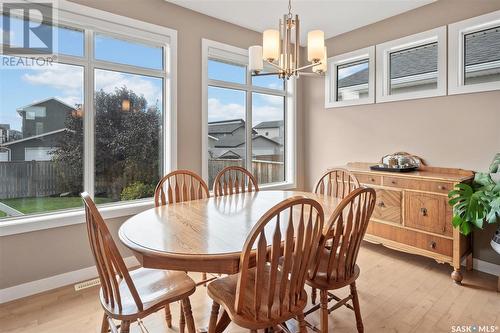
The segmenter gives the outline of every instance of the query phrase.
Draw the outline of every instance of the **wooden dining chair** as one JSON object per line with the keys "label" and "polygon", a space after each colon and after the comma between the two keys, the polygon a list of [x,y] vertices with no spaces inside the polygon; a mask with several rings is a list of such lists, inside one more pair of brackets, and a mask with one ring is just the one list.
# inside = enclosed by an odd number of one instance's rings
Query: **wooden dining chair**
{"label": "wooden dining chair", "polygon": [[[374,188],[362,187],[354,190],[344,198],[334,212],[327,225],[326,232],[334,235],[332,244],[329,248],[321,245],[323,249],[319,255],[313,269],[309,273],[306,283],[310,286],[320,290],[320,303],[307,311],[305,316],[321,308],[320,322],[321,326],[321,332],[329,332],[328,325],[328,315],[334,310],[344,305],[355,312],[358,332],[364,332],[355,280],[359,277],[360,270],[356,262],[361,242],[364,236],[375,205],[376,194]],[[350,293],[346,298],[341,299],[328,291],[350,286]],[[328,303],[333,299],[338,302],[328,309]],[[352,299],[352,306],[346,302]],[[326,242],[326,236],[321,242]]]}
{"label": "wooden dining chair", "polygon": [[101,329],[101,333],[107,333],[110,328],[112,332],[119,332],[113,320],[121,321],[120,333],[128,333],[131,322],[138,321],[142,325],[141,319],[152,313],[164,308],[172,302],[181,301],[182,309],[189,333],[195,333],[195,328],[189,298],[195,291],[195,283],[186,273],[182,272],[148,269],[140,268],[129,272],[115,244],[105,223],[88,193],[84,192],[81,196],[85,205],[86,221],[89,240],[101,285],[100,294],[100,301],[104,311]]}
{"label": "wooden dining chair", "polygon": [[289,319],[296,318],[299,322],[300,332],[306,332],[303,310],[307,302],[307,295],[304,288],[308,270],[312,265],[317,254],[324,223],[324,214],[321,205],[314,200],[302,197],[293,197],[283,201],[272,208],[262,216],[253,228],[245,242],[240,259],[239,273],[218,279],[210,283],[207,289],[208,295],[214,300],[209,325],[209,333],[215,332],[220,305],[222,305],[225,312],[234,323],[253,332],[280,325]]}
{"label": "wooden dining chair", "polygon": [[[156,187],[154,197],[155,207],[157,207],[168,204],[207,198],[210,196],[208,187],[202,178],[195,173],[189,170],[176,170],[164,176],[158,183]],[[169,305],[165,306],[165,317],[168,327],[172,328],[172,317]],[[206,273],[202,273],[202,280],[196,285],[204,284],[208,281]],[[182,310],[180,316],[181,322],[184,320]]]}
{"label": "wooden dining chair", "polygon": [[235,166],[230,166],[221,170],[217,175],[214,181],[213,192],[215,197],[221,196],[230,195],[234,193],[241,193],[248,192],[259,191],[258,182],[254,175],[243,167]]}
{"label": "wooden dining chair", "polygon": [[[342,168],[333,168],[324,173],[318,181],[314,189],[314,193],[332,196],[343,200],[351,191],[359,187],[360,185],[358,180],[354,174],[347,170]],[[316,288],[312,288],[311,295],[311,300],[313,304],[316,304],[317,292]],[[329,239],[325,244],[330,247],[331,242]]]}
{"label": "wooden dining chair", "polygon": [[314,193],[327,195],[342,199],[346,197],[350,192],[360,186],[359,182],[355,175],[349,171],[345,169],[339,168],[329,169],[325,174],[324,173],[317,183],[314,190]]}

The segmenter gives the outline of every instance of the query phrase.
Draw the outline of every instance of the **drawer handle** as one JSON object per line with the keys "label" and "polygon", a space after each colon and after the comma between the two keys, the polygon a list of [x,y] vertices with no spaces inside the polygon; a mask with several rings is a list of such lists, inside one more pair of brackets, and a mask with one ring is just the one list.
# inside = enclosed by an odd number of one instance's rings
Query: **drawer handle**
{"label": "drawer handle", "polygon": [[432,249],[436,249],[437,244],[436,243],[435,241],[431,241],[430,244],[430,248]]}
{"label": "drawer handle", "polygon": [[392,184],[396,184],[396,181],[394,180],[391,181]]}
{"label": "drawer handle", "polygon": [[375,179],[374,178],[370,178],[371,183],[372,182],[375,182]]}
{"label": "drawer handle", "polygon": [[426,216],[428,215],[427,213],[427,209],[424,207],[420,209],[420,211],[422,215],[422,216]]}
{"label": "drawer handle", "polygon": [[446,190],[446,187],[442,185],[439,185],[438,188],[440,190]]}
{"label": "drawer handle", "polygon": [[382,208],[383,207],[385,207],[385,203],[382,201],[377,204],[377,205]]}

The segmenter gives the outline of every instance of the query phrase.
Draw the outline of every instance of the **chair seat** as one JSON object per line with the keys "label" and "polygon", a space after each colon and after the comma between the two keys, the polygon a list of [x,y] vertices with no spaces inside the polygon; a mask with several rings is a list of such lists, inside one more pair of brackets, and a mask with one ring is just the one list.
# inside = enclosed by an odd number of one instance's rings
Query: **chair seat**
{"label": "chair seat", "polygon": [[138,309],[134,300],[124,279],[120,280],[119,287],[123,309],[119,309],[116,303],[113,306],[105,301],[101,286],[100,298],[101,303],[106,312],[113,318],[122,320],[129,316],[134,318],[141,312],[141,317],[156,311],[167,304],[183,299],[194,293],[196,286],[194,281],[184,272],[139,268],[129,272],[143,305],[142,312]]}
{"label": "chair seat", "polygon": [[335,271],[330,275],[330,279],[328,279],[328,274],[327,274],[329,255],[329,249],[325,249],[323,254],[320,259],[319,267],[314,279],[307,279],[306,282],[311,287],[319,289],[332,290],[341,288],[349,285],[357,279],[360,273],[359,265],[355,265],[353,273],[348,275],[347,279],[343,276],[337,276],[337,271]]}
{"label": "chair seat", "polygon": [[[252,329],[263,329],[283,322],[301,313],[305,307],[307,302],[307,295],[304,289],[302,290],[300,299],[295,307],[291,309],[287,308],[289,291],[287,288],[283,302],[274,302],[275,306],[273,306],[269,318],[267,308],[267,298],[269,294],[269,281],[270,271],[268,268],[261,276],[263,282],[258,291],[261,296],[261,307],[257,314],[254,307],[255,291],[253,286],[255,285],[255,268],[248,270],[247,286],[244,290],[245,294],[244,298],[245,300],[243,309],[240,313],[236,313],[235,304],[237,285],[239,274],[236,274],[220,278],[210,283],[207,288],[207,292],[211,298],[223,307],[228,314],[231,320],[241,327]],[[282,275],[278,270],[276,281],[276,291],[280,290],[279,287]],[[273,297],[278,301],[279,297],[278,291]],[[282,305],[281,313],[278,305]]]}

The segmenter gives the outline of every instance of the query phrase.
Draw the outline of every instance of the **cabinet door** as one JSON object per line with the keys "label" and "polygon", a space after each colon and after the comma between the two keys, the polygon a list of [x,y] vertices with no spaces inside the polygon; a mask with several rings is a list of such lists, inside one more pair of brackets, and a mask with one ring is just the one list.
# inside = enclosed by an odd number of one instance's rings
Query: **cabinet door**
{"label": "cabinet door", "polygon": [[376,205],[372,214],[372,218],[388,222],[391,222],[401,224],[401,202],[402,192],[400,191],[388,190],[376,189],[377,195],[376,201]]}
{"label": "cabinet door", "polygon": [[452,236],[451,216],[452,210],[448,203],[448,198],[444,196],[430,194],[405,191],[405,220],[404,222],[405,226],[443,235]]}

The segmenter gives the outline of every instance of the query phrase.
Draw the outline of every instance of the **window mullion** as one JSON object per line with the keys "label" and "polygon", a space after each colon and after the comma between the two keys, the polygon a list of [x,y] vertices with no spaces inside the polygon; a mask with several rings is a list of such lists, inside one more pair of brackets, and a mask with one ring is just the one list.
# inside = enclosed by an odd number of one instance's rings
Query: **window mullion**
{"label": "window mullion", "polygon": [[253,161],[252,152],[252,130],[253,132],[252,119],[252,78],[248,70],[246,73],[246,135],[247,133],[246,140],[246,169],[252,172],[252,159]]}
{"label": "window mullion", "polygon": [[94,68],[92,60],[93,56],[93,31],[89,30],[85,30],[85,56],[87,60],[87,63],[84,70],[84,146],[84,190],[88,192],[93,198],[94,194],[94,180],[95,176],[94,172],[95,148],[95,121],[94,98]]}

